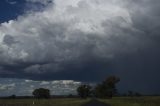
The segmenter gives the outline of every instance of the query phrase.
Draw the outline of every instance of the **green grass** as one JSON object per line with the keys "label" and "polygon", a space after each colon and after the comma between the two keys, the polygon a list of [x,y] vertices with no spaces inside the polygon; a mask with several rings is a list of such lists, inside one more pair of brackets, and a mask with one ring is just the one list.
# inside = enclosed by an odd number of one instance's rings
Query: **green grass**
{"label": "green grass", "polygon": [[160,106],[160,97],[155,97],[149,96],[151,97],[147,96],[149,97],[115,97],[112,99],[98,99],[101,101],[111,105],[112,106]]}
{"label": "green grass", "polygon": [[[38,99],[40,100],[36,99],[5,99],[7,100],[1,99],[0,102],[0,106],[80,106],[83,104],[84,104],[90,100],[88,99],[84,99],[72,98],[74,99],[68,98],[69,99],[65,98],[67,99]],[[34,101],[34,105],[33,105],[33,101]]]}

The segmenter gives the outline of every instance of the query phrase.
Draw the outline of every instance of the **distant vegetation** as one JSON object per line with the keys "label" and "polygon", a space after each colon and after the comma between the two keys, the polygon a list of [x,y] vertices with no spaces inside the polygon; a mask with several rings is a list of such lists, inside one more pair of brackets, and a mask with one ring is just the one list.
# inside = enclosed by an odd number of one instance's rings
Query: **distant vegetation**
{"label": "distant vegetation", "polygon": [[88,85],[80,85],[77,89],[78,95],[82,98],[86,98],[90,96],[91,94],[91,89],[92,87]]}
{"label": "distant vegetation", "polygon": [[[84,85],[86,84],[80,85],[77,89],[77,94],[80,96],[78,97],[84,98],[91,97],[106,98],[113,98],[111,97],[117,94],[116,84],[121,80],[117,77],[115,76],[111,76],[107,78],[102,82],[103,83],[98,84],[94,87],[93,87],[89,85]],[[44,98],[47,99],[51,97],[50,94],[50,90],[48,89],[42,88],[38,88],[40,89],[35,89],[32,93],[34,97],[40,99]],[[72,97],[72,95],[69,95],[69,97]],[[12,97],[14,97],[13,95]]]}
{"label": "distant vegetation", "polygon": [[42,98],[47,98],[45,99],[50,98],[50,90],[48,89],[42,88],[38,88],[40,89],[35,89],[32,94],[34,95],[34,97],[39,99]]}
{"label": "distant vegetation", "polygon": [[119,78],[115,76],[111,76],[107,78],[106,77],[106,81],[105,79],[101,84],[98,84],[95,88],[95,96],[101,98],[107,98],[105,97],[109,98],[113,98],[111,97],[117,94],[116,84],[120,81],[120,78]]}
{"label": "distant vegetation", "polygon": [[82,85],[77,88],[78,95],[82,98],[85,98],[93,96],[95,97],[102,98],[113,98],[111,97],[117,94],[116,83],[117,83],[121,80],[117,77],[115,76],[111,76],[107,78],[106,77],[106,81],[105,79],[102,83],[96,85],[95,88],[90,87],[92,86],[86,85]]}
{"label": "distant vegetation", "polygon": [[92,97],[96,98],[100,98],[98,100],[107,104],[110,104],[110,106],[160,106],[160,97],[152,96],[141,96],[143,95],[137,92],[134,92],[130,90],[125,94],[121,95],[118,95],[118,91],[117,90],[116,85],[120,80],[121,79],[115,76],[110,76],[100,83],[94,86],[92,86],[85,84],[80,85],[77,89],[77,96],[70,94],[67,96],[54,96],[50,94],[50,90],[45,88],[40,88],[36,89],[32,92],[33,96],[28,96],[20,97],[13,94],[7,98],[1,98],[0,101],[0,106],[80,106],[87,103],[90,99],[86,99],[88,98],[92,98]]}
{"label": "distant vegetation", "polygon": [[5,97],[11,99],[15,99],[18,98],[16,99],[24,98],[22,99],[28,98],[45,99],[61,97],[62,98],[66,97],[69,98],[76,98],[78,97],[83,98],[85,99],[89,97],[100,98],[110,98],[110,100],[113,96],[134,97],[138,97],[142,96],[142,94],[138,92],[134,92],[130,90],[127,93],[123,94],[119,94],[117,88],[116,89],[116,85],[120,80],[120,78],[115,76],[109,76],[109,77],[105,79],[105,80],[98,84],[94,86],[90,86],[89,84],[84,84],[80,85],[77,89],[77,95],[74,95],[70,94],[67,96],[58,96],[52,95],[50,94],[50,90],[45,88],[40,88],[36,89],[32,92],[33,96],[17,96],[14,94],[8,97]]}

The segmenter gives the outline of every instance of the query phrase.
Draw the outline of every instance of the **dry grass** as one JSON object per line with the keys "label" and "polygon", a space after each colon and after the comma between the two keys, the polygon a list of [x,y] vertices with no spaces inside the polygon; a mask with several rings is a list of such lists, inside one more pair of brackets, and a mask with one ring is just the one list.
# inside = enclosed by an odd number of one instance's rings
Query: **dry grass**
{"label": "dry grass", "polygon": [[0,106],[80,106],[85,103],[89,101],[89,99],[79,99],[77,98],[69,99],[65,98],[67,99],[38,99],[40,100],[36,99],[12,99],[0,100]]}
{"label": "dry grass", "polygon": [[111,105],[112,106],[160,106],[160,97],[156,97],[150,96],[151,97],[147,96],[149,97],[116,97],[112,99],[100,99],[100,101],[104,102]]}

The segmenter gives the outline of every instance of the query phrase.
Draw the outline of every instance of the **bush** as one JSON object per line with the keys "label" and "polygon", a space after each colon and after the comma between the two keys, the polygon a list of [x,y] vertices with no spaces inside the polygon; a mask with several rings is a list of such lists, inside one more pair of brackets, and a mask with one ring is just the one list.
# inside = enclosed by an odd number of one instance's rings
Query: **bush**
{"label": "bush", "polygon": [[40,98],[50,98],[50,90],[48,89],[42,88],[38,88],[40,89],[35,89],[32,94],[35,96],[33,97]]}

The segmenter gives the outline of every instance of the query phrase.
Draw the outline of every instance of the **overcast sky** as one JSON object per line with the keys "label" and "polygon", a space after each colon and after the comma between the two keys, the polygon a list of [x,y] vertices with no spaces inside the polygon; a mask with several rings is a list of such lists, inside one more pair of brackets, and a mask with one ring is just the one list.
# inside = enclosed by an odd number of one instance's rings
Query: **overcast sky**
{"label": "overcast sky", "polygon": [[[1,0],[0,3],[0,95],[9,95],[15,92],[19,88],[23,89],[19,83],[23,83],[28,86],[26,81],[31,80],[29,91],[22,90],[18,95],[24,95],[36,88],[40,87],[40,83],[47,82],[48,86],[46,86],[54,91],[57,89],[52,89],[52,82],[59,81],[53,86],[59,86],[59,84],[66,85],[63,81],[71,80],[69,86],[70,90],[66,90],[66,92],[72,93],[76,86],[82,82],[97,83],[104,79],[110,75],[114,75],[119,76],[121,80],[118,86],[121,92],[131,90],[141,92],[148,94],[153,94],[160,93],[160,35],[160,0]],[[59,90],[57,94],[67,94],[62,92],[64,90]],[[4,91],[7,86],[12,89],[9,91]]]}

